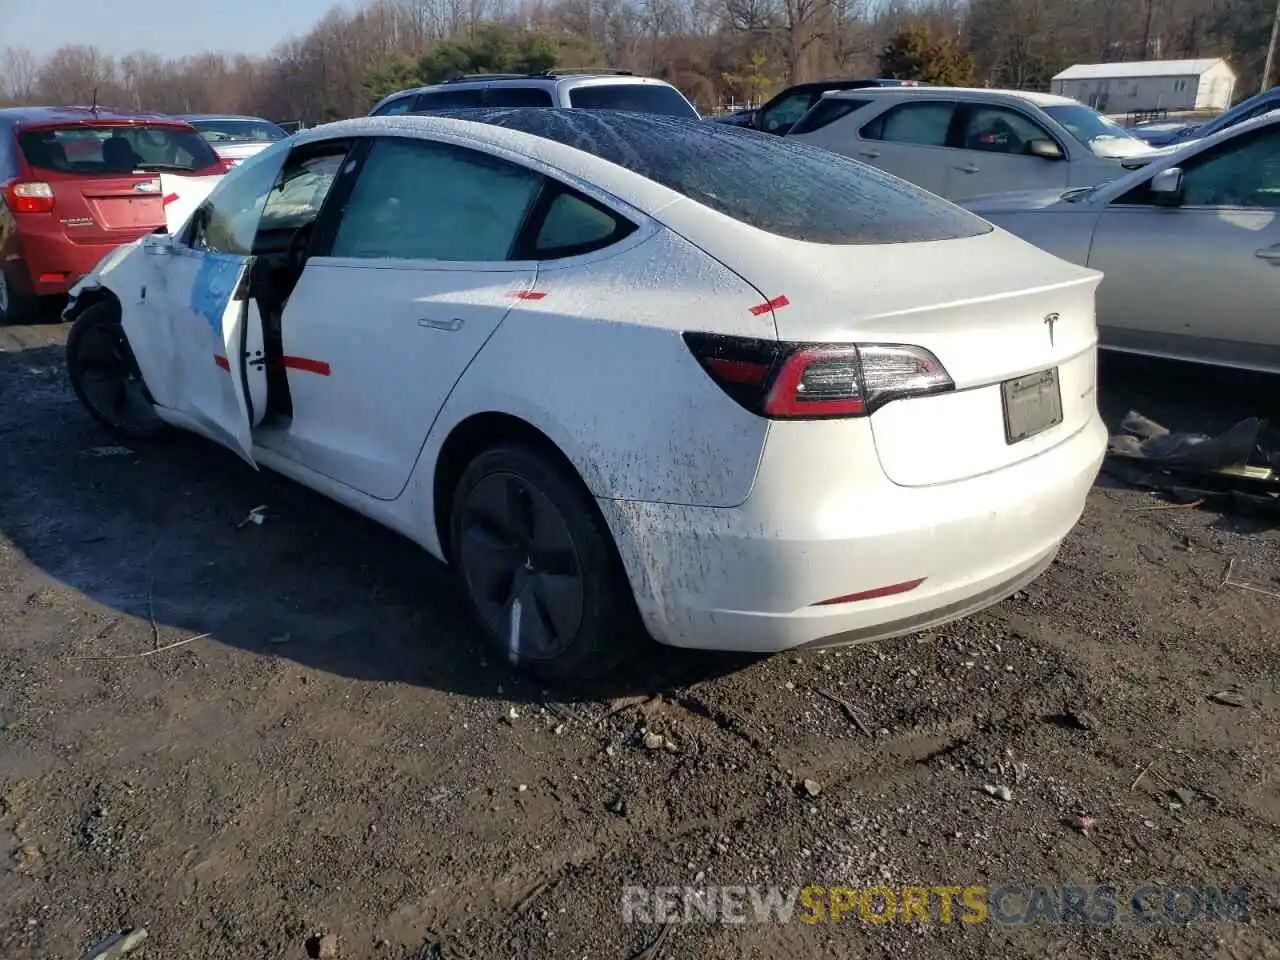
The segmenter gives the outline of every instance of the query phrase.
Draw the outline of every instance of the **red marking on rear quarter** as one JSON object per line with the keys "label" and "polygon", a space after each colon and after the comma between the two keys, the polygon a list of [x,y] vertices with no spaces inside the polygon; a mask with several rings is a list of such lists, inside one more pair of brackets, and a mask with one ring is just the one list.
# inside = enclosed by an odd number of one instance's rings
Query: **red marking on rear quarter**
{"label": "red marking on rear quarter", "polygon": [[171,193],[164,196],[162,200],[162,205],[167,205],[178,200],[179,199],[179,195],[175,193]]}
{"label": "red marking on rear quarter", "polygon": [[281,363],[285,368],[327,376],[331,376],[331,367],[327,362],[296,356],[284,356]]}
{"label": "red marking on rear quarter", "polygon": [[785,295],[781,295],[773,299],[757,305],[750,308],[750,313],[754,316],[759,316],[779,308],[789,305],[789,301]]}
{"label": "red marking on rear quarter", "polygon": [[219,355],[215,355],[214,360],[217,366],[226,371],[230,372],[230,365],[227,357]]}
{"label": "red marking on rear quarter", "polygon": [[910,592],[923,583],[925,577],[900,583],[884,586],[847,595],[831,598],[812,605],[814,606],[835,605],[885,597]]}
{"label": "red marking on rear quarter", "polygon": [[521,300],[539,300],[545,298],[546,293],[537,291],[515,291],[509,295]]}

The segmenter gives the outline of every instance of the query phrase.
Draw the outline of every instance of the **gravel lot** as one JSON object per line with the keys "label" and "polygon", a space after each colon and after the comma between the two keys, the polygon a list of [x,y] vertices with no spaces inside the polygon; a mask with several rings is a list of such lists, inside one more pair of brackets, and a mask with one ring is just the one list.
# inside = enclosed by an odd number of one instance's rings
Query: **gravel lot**
{"label": "gravel lot", "polygon": [[[1220,584],[1231,559],[1234,579],[1280,593],[1280,534],[1275,527],[1195,509],[1150,509],[1161,500],[1103,479],[1056,565],[1026,592],[980,616],[938,631],[843,651],[747,660],[655,649],[638,670],[587,690],[541,690],[486,659],[443,570],[403,540],[281,478],[253,472],[231,455],[194,438],[111,457],[85,453],[111,444],[74,402],[62,368],[60,325],[0,329],[0,957],[76,958],[117,931],[145,927],[141,958],[374,957],[633,958],[663,929],[620,921],[624,884],[940,885],[1173,884],[1248,888],[1250,922],[1141,925],[904,923],[675,924],[647,959],[770,957],[1270,957],[1280,955],[1280,598]],[[1280,406],[1275,383],[1108,360],[1101,389],[1111,419],[1133,406],[1173,427],[1212,428]],[[267,505],[265,523],[236,526],[256,506]],[[644,732],[661,735],[660,749],[645,749]]]}

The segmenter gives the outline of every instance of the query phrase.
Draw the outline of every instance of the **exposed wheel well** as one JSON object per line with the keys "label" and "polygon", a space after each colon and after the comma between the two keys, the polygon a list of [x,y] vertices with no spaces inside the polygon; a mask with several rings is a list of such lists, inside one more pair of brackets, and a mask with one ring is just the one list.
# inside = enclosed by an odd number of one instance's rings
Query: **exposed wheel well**
{"label": "exposed wheel well", "polygon": [[445,559],[451,559],[450,516],[454,491],[468,464],[485,449],[502,442],[521,441],[548,454],[582,482],[579,473],[568,458],[548,436],[524,420],[504,413],[488,412],[471,416],[455,426],[443,445],[436,462],[433,492],[435,525]]}
{"label": "exposed wheel well", "polygon": [[122,319],[122,307],[118,298],[111,290],[104,287],[83,292],[77,297],[74,312],[66,316],[65,320],[73,320],[92,307],[101,304],[109,305],[114,311],[116,319]]}

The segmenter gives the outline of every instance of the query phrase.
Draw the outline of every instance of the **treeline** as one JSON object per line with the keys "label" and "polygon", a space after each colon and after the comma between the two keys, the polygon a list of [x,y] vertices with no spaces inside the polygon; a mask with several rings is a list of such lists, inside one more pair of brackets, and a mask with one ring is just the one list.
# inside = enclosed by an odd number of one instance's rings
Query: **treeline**
{"label": "treeline", "polygon": [[305,36],[288,39],[263,58],[217,52],[171,60],[158,51],[112,57],[91,46],[65,46],[42,60],[18,45],[0,51],[0,98],[14,103],[89,103],[172,112],[224,111],[314,122],[364,113],[385,92],[463,72],[607,65],[665,79],[680,87],[703,111],[762,98],[787,82],[838,75],[917,74],[917,78],[1045,90],[1052,75],[1071,63],[1135,59],[1228,56],[1240,76],[1239,94],[1257,91],[1275,0],[373,0],[357,8],[335,7]]}

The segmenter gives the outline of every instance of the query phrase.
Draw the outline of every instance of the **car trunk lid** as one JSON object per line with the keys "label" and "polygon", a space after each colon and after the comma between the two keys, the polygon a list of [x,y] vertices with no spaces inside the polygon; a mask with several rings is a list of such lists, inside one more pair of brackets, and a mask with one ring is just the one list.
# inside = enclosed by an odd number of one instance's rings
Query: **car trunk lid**
{"label": "car trunk lid", "polygon": [[724,229],[697,229],[694,239],[762,291],[761,322],[770,318],[781,341],[809,343],[907,344],[927,349],[938,359],[956,385],[955,392],[894,400],[870,415],[881,466],[891,480],[905,486],[919,486],[950,482],[997,470],[1047,450],[1077,433],[1096,415],[1094,294],[1102,275],[1058,259],[998,229],[973,237],[926,242],[866,245],[825,245],[785,239],[724,219]]}

